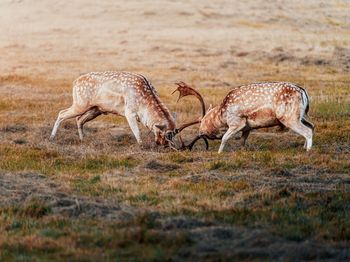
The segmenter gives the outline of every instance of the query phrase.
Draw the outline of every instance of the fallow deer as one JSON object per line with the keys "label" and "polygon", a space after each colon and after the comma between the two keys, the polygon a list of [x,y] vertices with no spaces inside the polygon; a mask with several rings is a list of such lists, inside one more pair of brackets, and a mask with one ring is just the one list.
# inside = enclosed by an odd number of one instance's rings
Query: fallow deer
{"label": "fallow deer", "polygon": [[183,147],[191,149],[198,139],[204,137],[210,139],[221,139],[222,141],[218,153],[222,152],[229,138],[237,133],[241,131],[245,143],[251,130],[260,128],[276,126],[288,127],[295,132],[303,136],[306,140],[304,146],[307,151],[311,149],[314,125],[306,119],[309,108],[309,98],[305,89],[292,83],[280,82],[267,82],[263,83],[255,83],[233,88],[226,96],[220,105],[208,110],[203,118],[199,120],[200,124],[199,135],[194,139],[190,145]]}
{"label": "fallow deer", "polygon": [[[137,122],[141,122],[145,126],[154,132],[156,144],[169,146],[174,149],[178,149],[174,141],[174,136],[193,123],[181,125],[178,129],[175,125],[175,117],[161,101],[157,92],[150,82],[143,75],[127,72],[120,72],[108,71],[106,72],[94,72],[83,75],[76,79],[73,83],[73,105],[67,109],[60,111],[51,133],[50,140],[54,138],[61,122],[67,119],[76,118],[79,136],[82,141],[83,137],[83,125],[100,115],[110,113],[125,116],[132,131],[138,143],[142,144],[140,132]],[[186,95],[193,95],[201,99],[199,93],[189,87],[185,87],[186,91]],[[201,101],[204,113],[205,112],[204,103],[205,102]]]}

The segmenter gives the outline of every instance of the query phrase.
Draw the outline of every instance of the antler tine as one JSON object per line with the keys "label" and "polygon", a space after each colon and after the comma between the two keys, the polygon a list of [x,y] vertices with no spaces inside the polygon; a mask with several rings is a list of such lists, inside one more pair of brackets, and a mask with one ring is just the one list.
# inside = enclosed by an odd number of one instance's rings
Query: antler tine
{"label": "antler tine", "polygon": [[202,108],[202,116],[204,116],[206,111],[205,108],[205,104],[203,98],[198,91],[197,91],[182,81],[175,83],[178,87],[171,93],[173,94],[177,91],[179,91],[179,96],[177,102],[183,97],[187,96],[192,95],[198,98],[201,104]]}
{"label": "antler tine", "polygon": [[184,91],[185,87],[185,83],[181,81],[179,82],[174,83],[178,86],[177,89],[176,89],[170,94],[174,94],[177,90],[179,92],[179,96],[177,100],[177,102],[183,97],[188,95],[190,94],[185,94]]}

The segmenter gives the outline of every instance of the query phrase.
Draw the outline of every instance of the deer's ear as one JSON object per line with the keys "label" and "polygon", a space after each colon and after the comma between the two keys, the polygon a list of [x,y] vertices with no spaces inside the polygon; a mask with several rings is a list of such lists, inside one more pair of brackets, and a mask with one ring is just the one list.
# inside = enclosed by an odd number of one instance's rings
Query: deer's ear
{"label": "deer's ear", "polygon": [[207,110],[207,114],[211,109],[212,111],[213,106],[212,108],[212,104],[210,104],[208,109]]}
{"label": "deer's ear", "polygon": [[174,120],[175,122],[177,117],[177,116],[176,112],[172,112],[172,113]]}
{"label": "deer's ear", "polygon": [[166,127],[166,125],[157,125],[156,123],[155,127],[156,127],[162,131],[164,131]]}

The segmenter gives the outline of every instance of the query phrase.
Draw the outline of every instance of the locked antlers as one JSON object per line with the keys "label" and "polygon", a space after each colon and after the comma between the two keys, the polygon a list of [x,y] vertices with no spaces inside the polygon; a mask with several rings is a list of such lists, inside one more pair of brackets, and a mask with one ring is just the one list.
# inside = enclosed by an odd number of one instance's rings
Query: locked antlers
{"label": "locked antlers", "polygon": [[[205,105],[203,98],[200,93],[185,83],[181,81],[181,82],[175,84],[179,87],[171,93],[173,94],[177,91],[179,92],[179,96],[177,100],[177,102],[182,98],[186,96],[192,95],[194,96],[200,101],[202,109],[202,115],[199,119],[182,125],[174,131],[177,133],[179,133],[184,129],[190,126],[200,123],[206,112]],[[189,145],[185,145],[180,134],[181,148],[182,150],[187,149],[191,150],[196,141],[202,138],[205,142],[206,146],[207,151],[209,147],[209,145],[207,140],[205,137],[201,136],[196,137]]]}

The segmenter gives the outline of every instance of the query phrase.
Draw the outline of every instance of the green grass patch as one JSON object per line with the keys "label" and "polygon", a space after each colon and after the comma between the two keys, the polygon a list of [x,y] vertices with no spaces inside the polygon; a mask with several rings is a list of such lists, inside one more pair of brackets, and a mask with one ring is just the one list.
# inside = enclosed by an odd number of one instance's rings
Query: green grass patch
{"label": "green grass patch", "polygon": [[350,192],[344,191],[338,192],[316,193],[311,193],[305,194],[296,192],[292,192],[285,188],[277,192],[261,193],[253,195],[244,206],[234,208],[229,210],[205,211],[199,214],[202,217],[218,220],[225,223],[243,225],[251,227],[259,226],[263,226],[275,234],[291,240],[301,241],[310,238],[322,239],[324,241],[350,241]]}
{"label": "green grass patch", "polygon": [[349,119],[350,115],[350,103],[345,101],[340,102],[334,101],[330,101],[326,102],[320,102],[316,104],[316,102],[312,107],[312,115],[319,120],[325,121],[340,120],[345,120]]}
{"label": "green grass patch", "polygon": [[181,164],[186,163],[190,163],[194,162],[194,160],[193,156],[186,154],[186,152],[173,152],[164,157],[163,156],[164,160],[169,160],[175,163]]}
{"label": "green grass patch", "polygon": [[[23,206],[16,206],[9,208],[7,208],[6,212],[14,214],[18,216],[25,217],[40,218],[47,215],[51,213],[51,209],[47,206],[41,201],[33,199],[28,203],[27,203]],[[17,227],[15,223],[14,225],[16,227]]]}
{"label": "green grass patch", "polygon": [[159,195],[155,192],[151,192],[147,193],[143,193],[133,196],[132,195],[129,199],[132,204],[141,204],[154,206],[160,203],[160,199]]}
{"label": "green grass patch", "polygon": [[90,177],[82,176],[76,177],[71,181],[71,185],[74,190],[81,193],[86,194],[93,196],[107,196],[114,195],[112,196],[118,195],[124,191],[119,187],[110,186],[110,185],[101,182],[101,177],[98,175],[97,175]]}
{"label": "green grass patch", "polygon": [[[176,232],[169,234],[158,229],[160,225],[157,221],[155,216],[150,213],[144,213],[127,222],[103,222],[84,218],[76,219],[72,218],[68,220],[63,218],[49,216],[44,217],[20,214],[9,209],[0,209],[0,232],[2,236],[6,236],[6,241],[0,241],[0,261],[35,260],[41,261],[63,259],[86,261],[97,260],[102,258],[104,260],[135,260],[160,261],[169,260],[183,246],[189,246],[191,242],[187,234],[182,231]],[[18,225],[32,224],[31,230],[19,230],[15,228],[4,227],[12,221],[17,221]],[[19,209],[25,209],[23,206]]]}
{"label": "green grass patch", "polygon": [[134,167],[139,163],[136,159],[128,157],[124,158],[116,158],[108,156],[89,156],[78,158],[74,158],[68,155],[64,155],[56,152],[37,148],[26,148],[18,146],[5,146],[0,146],[0,155],[2,159],[0,163],[0,169],[8,171],[37,171],[44,174],[52,174],[64,172],[72,174],[97,173],[120,168],[130,168]]}
{"label": "green grass patch", "polygon": [[234,163],[229,163],[225,161],[215,161],[207,165],[208,170],[214,170],[229,171],[233,171],[238,169],[242,167],[244,163],[242,160],[239,159],[233,162]]}

